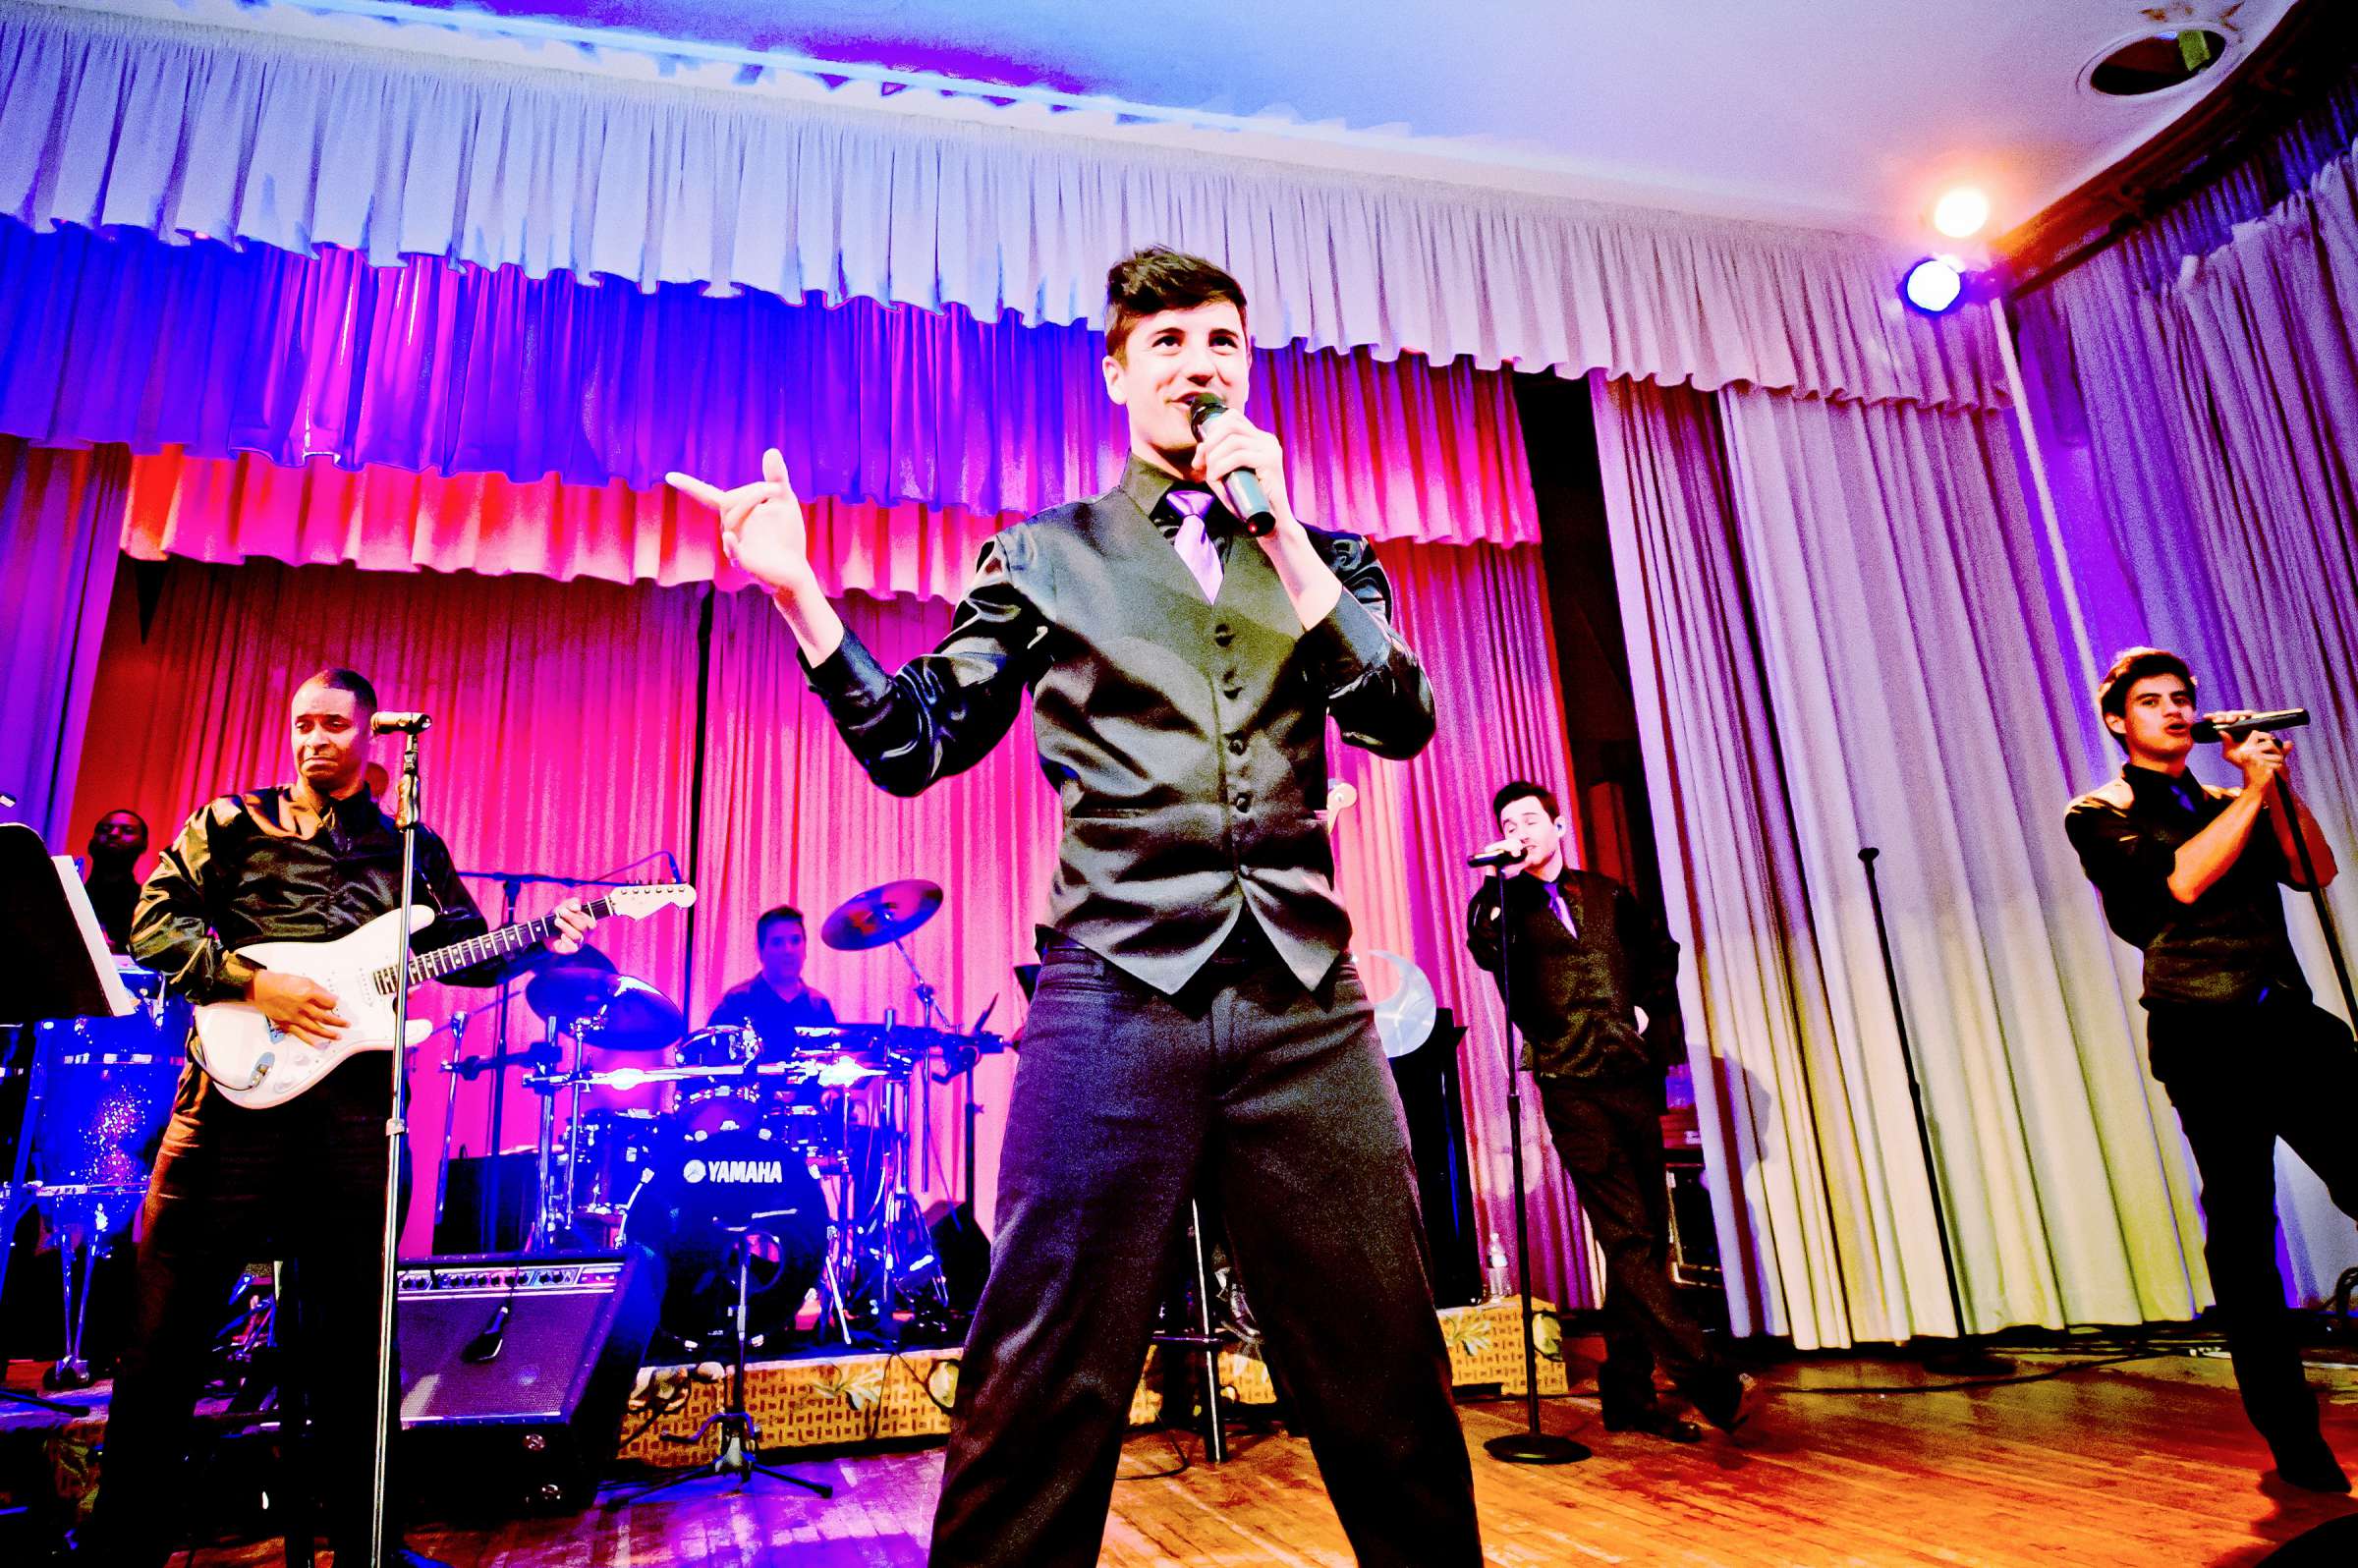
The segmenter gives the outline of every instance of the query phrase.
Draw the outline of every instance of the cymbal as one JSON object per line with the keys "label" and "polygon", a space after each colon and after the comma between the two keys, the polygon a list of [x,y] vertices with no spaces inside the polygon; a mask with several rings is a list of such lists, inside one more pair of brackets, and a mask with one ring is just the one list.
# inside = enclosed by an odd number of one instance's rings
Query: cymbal
{"label": "cymbal", "polygon": [[542,1018],[569,1026],[582,1040],[605,1049],[637,1051],[658,1050],[684,1036],[686,1023],[680,1010],[654,986],[641,980],[591,966],[553,966],[536,975],[526,986],[526,1003]]}
{"label": "cymbal", "polygon": [[892,943],[923,926],[940,907],[943,895],[940,885],[921,879],[904,879],[869,889],[848,898],[828,916],[820,930],[821,941],[837,950],[860,951]]}
{"label": "cymbal", "polygon": [[[600,956],[589,963],[556,962],[540,965],[526,985],[525,995],[529,1008],[545,1020],[569,1020],[593,1014],[614,993],[616,973],[611,963]],[[589,948],[570,958],[589,957]]]}

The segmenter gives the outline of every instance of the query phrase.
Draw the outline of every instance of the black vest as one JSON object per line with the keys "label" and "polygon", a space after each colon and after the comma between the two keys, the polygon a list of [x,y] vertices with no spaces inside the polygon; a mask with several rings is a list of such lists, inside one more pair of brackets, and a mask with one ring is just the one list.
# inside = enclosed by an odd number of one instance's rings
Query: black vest
{"label": "black vest", "polygon": [[1134,495],[1158,496],[1162,487],[1134,465],[1127,488],[1046,511],[994,536],[941,648],[887,678],[855,639],[812,673],[814,685],[873,779],[904,795],[976,761],[1004,731],[1028,686],[1040,763],[1063,808],[1063,831],[1047,923],[1163,992],[1180,990],[1250,912],[1303,984],[1317,986],[1349,943],[1349,920],[1334,890],[1331,844],[1318,817],[1327,789],[1326,727],[1331,713],[1347,741],[1394,757],[1415,755],[1433,733],[1432,691],[1413,655],[1389,629],[1390,589],[1364,537],[1313,530],[1310,535],[1346,589],[1333,617],[1306,633],[1263,549],[1241,536],[1230,543],[1218,597],[1212,603]]}

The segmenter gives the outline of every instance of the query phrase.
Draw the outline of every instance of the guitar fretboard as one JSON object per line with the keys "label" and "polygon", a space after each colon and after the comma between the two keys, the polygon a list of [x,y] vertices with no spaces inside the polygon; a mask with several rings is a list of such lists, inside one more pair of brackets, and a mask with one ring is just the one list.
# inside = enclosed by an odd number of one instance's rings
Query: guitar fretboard
{"label": "guitar fretboard", "polygon": [[[557,928],[553,915],[505,926],[483,935],[413,956],[410,970],[412,986],[493,959],[507,957],[540,944]],[[378,994],[391,995],[394,989],[397,966],[388,963],[372,973],[372,981]],[[587,902],[585,912],[591,920],[603,919],[615,912],[611,895]]]}

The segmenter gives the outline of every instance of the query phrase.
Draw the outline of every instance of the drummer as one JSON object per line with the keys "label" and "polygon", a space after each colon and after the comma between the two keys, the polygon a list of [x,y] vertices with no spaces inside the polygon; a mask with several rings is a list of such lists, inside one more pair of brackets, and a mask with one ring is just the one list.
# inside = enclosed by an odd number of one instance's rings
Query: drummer
{"label": "drummer", "polygon": [[[707,1027],[750,1027],[760,1039],[762,1057],[774,1060],[791,1050],[794,1028],[834,1025],[837,1018],[829,1000],[804,980],[808,936],[805,916],[793,906],[781,905],[765,911],[757,921],[757,944],[761,972],[728,990],[712,1011]],[[726,1049],[716,1044],[693,1053],[698,1056],[725,1057]]]}

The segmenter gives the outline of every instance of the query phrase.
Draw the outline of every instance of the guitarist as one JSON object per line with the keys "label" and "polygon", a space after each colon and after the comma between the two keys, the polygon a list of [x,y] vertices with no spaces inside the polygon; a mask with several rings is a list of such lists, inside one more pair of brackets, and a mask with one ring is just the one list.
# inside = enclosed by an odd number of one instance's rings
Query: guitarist
{"label": "guitarist", "polygon": [[[384,1057],[370,1050],[346,1061],[296,1100],[258,1111],[230,1103],[193,1060],[185,1069],[142,1210],[132,1336],[117,1371],[105,1443],[105,1471],[89,1542],[104,1563],[162,1564],[180,1532],[190,1425],[211,1345],[241,1272],[253,1259],[280,1259],[292,1266],[279,1321],[293,1348],[291,1382],[309,1392],[317,1446],[314,1491],[339,1564],[367,1561],[389,1084]],[[401,839],[362,773],[376,694],[359,673],[330,667],[297,689],[289,710],[296,782],[215,799],[191,817],[145,880],[133,925],[132,952],[194,1003],[247,1000],[296,1038],[324,1045],[345,1028],[337,997],[309,980],[255,968],[231,950],[261,941],[333,939],[399,906]],[[443,841],[419,828],[417,901],[436,913],[420,937],[427,948],[484,933],[487,924],[457,876]],[[574,952],[591,924],[577,902],[559,906],[551,950]],[[448,977],[454,983],[495,984],[511,962],[493,961]],[[397,1547],[392,1560],[423,1561]]]}

